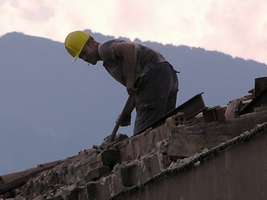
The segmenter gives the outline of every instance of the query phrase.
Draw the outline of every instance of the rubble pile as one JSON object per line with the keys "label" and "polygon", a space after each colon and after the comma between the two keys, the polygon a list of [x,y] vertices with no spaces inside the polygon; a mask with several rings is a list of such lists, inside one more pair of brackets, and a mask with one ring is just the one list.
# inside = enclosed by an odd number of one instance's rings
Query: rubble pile
{"label": "rubble pile", "polygon": [[[8,175],[0,177],[0,193],[3,199],[22,200],[93,200],[122,199],[123,194],[128,191],[133,191],[137,188],[141,188],[145,185],[157,179],[174,170],[182,170],[189,166],[197,166],[201,164],[201,159],[210,154],[225,149],[239,141],[250,137],[263,129],[266,130],[267,114],[264,101],[260,101],[261,95],[255,96],[251,95],[232,102],[226,107],[203,108],[203,104],[198,102],[191,105],[191,103],[178,112],[174,113],[157,126],[146,130],[138,135],[129,138],[122,135],[118,136],[113,143],[106,143],[82,151],[77,155],[55,163],[47,168],[42,165],[36,168],[37,173],[28,175],[25,180],[25,172],[20,173],[26,182],[16,187],[7,187],[13,184],[15,178],[11,179],[12,175]],[[254,112],[244,112],[248,108]],[[259,124],[264,124],[259,127],[255,129]],[[43,170],[38,171],[41,166]],[[194,116],[189,114],[194,112]],[[238,114],[242,111],[242,115]],[[255,105],[254,109],[251,108]]]}

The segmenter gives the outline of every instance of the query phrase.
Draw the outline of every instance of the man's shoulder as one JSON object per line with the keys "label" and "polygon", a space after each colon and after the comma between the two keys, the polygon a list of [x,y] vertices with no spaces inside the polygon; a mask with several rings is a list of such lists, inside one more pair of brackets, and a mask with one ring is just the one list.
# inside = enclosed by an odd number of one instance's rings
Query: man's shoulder
{"label": "man's shoulder", "polygon": [[100,56],[104,59],[108,59],[113,58],[115,57],[114,53],[115,55],[114,49],[120,44],[124,43],[128,43],[128,41],[120,39],[112,39],[114,40],[110,40],[103,43],[99,45],[99,52]]}
{"label": "man's shoulder", "polygon": [[102,47],[108,47],[113,45],[114,44],[123,43],[127,43],[127,41],[126,40],[118,39],[111,39],[113,40],[109,40],[101,44]]}

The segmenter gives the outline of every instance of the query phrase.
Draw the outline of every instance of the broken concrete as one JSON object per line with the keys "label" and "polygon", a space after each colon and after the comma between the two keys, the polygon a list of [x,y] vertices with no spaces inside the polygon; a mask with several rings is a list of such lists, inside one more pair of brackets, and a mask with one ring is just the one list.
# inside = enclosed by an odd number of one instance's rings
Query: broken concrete
{"label": "broken concrete", "polygon": [[[28,199],[44,199],[49,197],[51,199],[76,199],[80,200],[89,199],[111,199],[127,191],[131,188],[140,187],[166,171],[186,161],[185,159],[189,158],[189,160],[200,153],[208,151],[226,141],[239,136],[246,131],[252,129],[258,124],[263,123],[267,121],[267,111],[255,112],[230,120],[222,121],[214,121],[207,123],[204,119],[193,122],[177,125],[171,117],[162,125],[152,130],[148,130],[142,134],[114,143],[110,149],[103,150],[96,148],[82,151],[76,156],[67,159],[62,163],[49,170],[43,172],[39,175],[29,180],[23,187],[16,191],[15,199],[23,198]],[[202,162],[198,163],[194,163],[196,166]]]}
{"label": "broken concrete", "polygon": [[[235,100],[226,107],[215,107],[211,109],[207,109],[200,94],[196,96],[162,121],[141,133],[130,138],[118,136],[112,143],[104,143],[91,149],[81,151],[78,155],[66,159],[61,163],[51,168],[41,172],[30,178],[19,188],[14,188],[4,197],[11,197],[15,200],[24,200],[28,199],[41,200],[45,199],[56,200],[81,200],[134,199],[227,199],[263,199],[267,198],[265,191],[262,186],[266,186],[265,179],[266,164],[267,118],[267,110],[265,104],[264,91],[258,97],[248,96]],[[239,111],[246,106],[253,106],[253,111],[243,114]],[[0,188],[7,185],[7,176],[3,176],[0,180]],[[16,177],[21,173],[16,173],[11,176]],[[250,179],[253,184],[250,186]]]}

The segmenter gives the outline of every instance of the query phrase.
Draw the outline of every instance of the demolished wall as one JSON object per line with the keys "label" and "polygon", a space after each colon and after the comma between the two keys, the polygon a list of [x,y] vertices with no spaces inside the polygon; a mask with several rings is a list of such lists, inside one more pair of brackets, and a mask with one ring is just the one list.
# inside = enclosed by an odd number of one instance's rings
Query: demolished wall
{"label": "demolished wall", "polygon": [[71,200],[146,199],[216,199],[266,199],[267,195],[264,189],[267,185],[266,168],[267,159],[265,157],[267,150],[267,104],[266,100],[267,78],[261,78],[256,81],[257,85],[251,94],[233,101],[226,107],[215,107],[207,109],[200,93],[180,106],[163,118],[141,133],[130,138],[120,135],[113,143],[106,143],[82,151],[77,155],[61,161],[44,164],[32,169],[17,173],[0,176],[0,197],[16,200]]}
{"label": "demolished wall", "polygon": [[[117,200],[128,199],[126,200],[137,199],[147,200],[154,199],[184,199],[188,200],[203,199],[217,199],[230,200],[234,199],[251,200],[249,199],[265,200],[267,196],[266,186],[267,174],[267,159],[266,155],[267,151],[267,123],[254,129],[234,139],[227,143],[223,144],[209,152],[206,152],[190,159],[185,159],[184,163],[178,162],[170,169],[155,177],[144,185],[133,188],[121,193],[112,199]],[[238,143],[238,145],[233,145],[234,143]]]}
{"label": "demolished wall", "polygon": [[[129,138],[125,138],[120,141],[115,141],[107,150],[100,146],[92,149],[82,151],[76,156],[67,159],[52,169],[46,171],[31,179],[22,187],[14,191],[14,199],[32,199],[37,200],[48,199],[81,200],[121,198],[120,195],[132,188],[140,187],[145,185],[159,175],[164,173],[178,162],[184,159],[193,157],[199,153],[207,151],[232,138],[238,136],[245,131],[251,129],[257,125],[267,121],[267,111],[254,112],[232,120],[222,122],[218,121],[207,123],[203,121],[199,121],[197,123],[181,124],[176,125],[174,115],[170,118],[162,125],[157,128],[147,131],[137,136]],[[152,188],[157,186],[148,186]],[[151,195],[154,195],[152,191]]]}

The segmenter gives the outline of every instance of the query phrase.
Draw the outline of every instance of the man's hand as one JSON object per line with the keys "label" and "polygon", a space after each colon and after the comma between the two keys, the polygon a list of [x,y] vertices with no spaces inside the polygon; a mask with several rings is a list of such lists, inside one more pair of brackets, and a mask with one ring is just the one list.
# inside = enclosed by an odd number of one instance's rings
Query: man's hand
{"label": "man's hand", "polygon": [[127,87],[127,91],[130,96],[132,96],[136,94],[137,90],[137,88],[133,87]]}
{"label": "man's hand", "polygon": [[119,117],[118,121],[121,127],[122,126],[129,126],[131,123],[131,114],[121,114]]}

